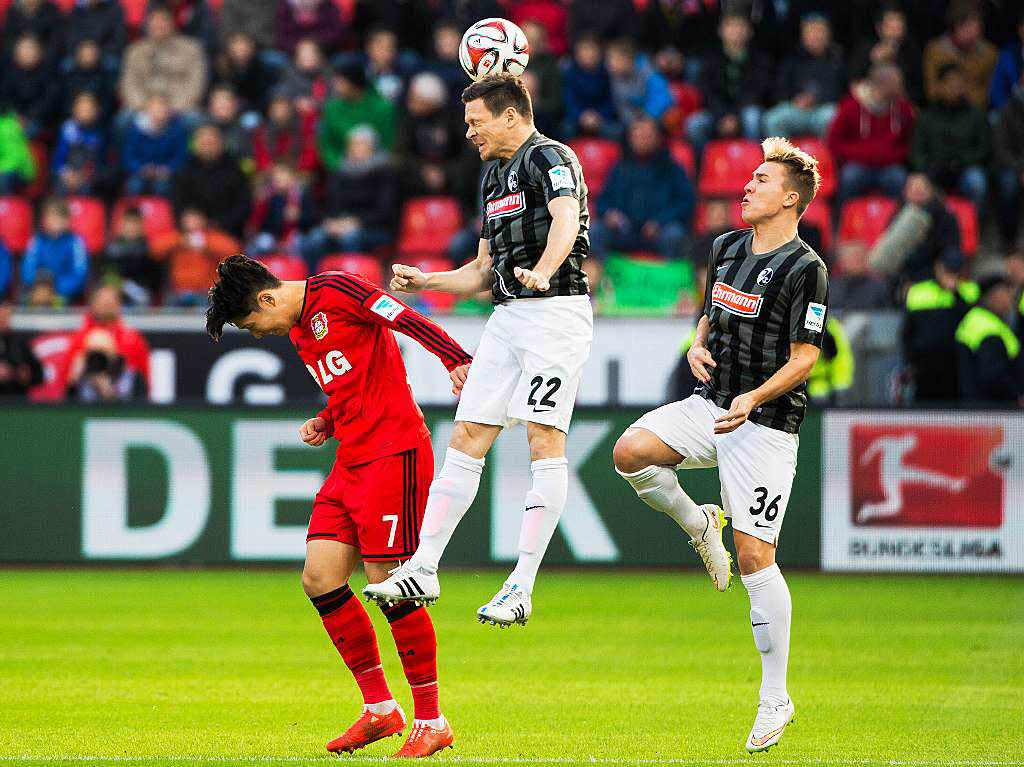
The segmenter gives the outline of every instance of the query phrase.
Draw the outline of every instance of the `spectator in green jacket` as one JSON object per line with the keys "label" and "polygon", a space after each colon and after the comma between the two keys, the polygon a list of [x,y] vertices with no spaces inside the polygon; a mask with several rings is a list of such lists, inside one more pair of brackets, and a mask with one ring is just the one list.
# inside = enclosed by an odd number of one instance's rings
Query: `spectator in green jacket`
{"label": "spectator in green jacket", "polygon": [[381,96],[368,81],[365,69],[357,59],[345,63],[337,70],[334,80],[334,95],[325,103],[317,141],[322,160],[328,169],[334,171],[338,169],[344,157],[350,131],[358,125],[369,125],[376,131],[380,149],[387,151],[392,149],[396,117],[394,105]]}
{"label": "spectator in green jacket", "polygon": [[35,164],[22,128],[21,121],[17,113],[12,110],[8,104],[0,103],[0,194],[12,194],[18,192],[36,176]]}
{"label": "spectator in green jacket", "polygon": [[980,211],[984,205],[987,183],[986,167],[990,159],[992,143],[989,123],[986,115],[981,109],[970,104],[966,96],[966,82],[961,65],[949,61],[938,69],[937,98],[921,112],[915,124],[909,160],[914,169],[926,173],[939,185],[947,189],[954,189],[972,200]]}

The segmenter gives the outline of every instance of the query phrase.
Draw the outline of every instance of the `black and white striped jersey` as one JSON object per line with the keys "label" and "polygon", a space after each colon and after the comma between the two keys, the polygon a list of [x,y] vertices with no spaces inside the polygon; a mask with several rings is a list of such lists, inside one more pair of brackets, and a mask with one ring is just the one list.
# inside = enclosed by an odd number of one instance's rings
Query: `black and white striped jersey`
{"label": "black and white striped jersey", "polygon": [[[500,303],[514,299],[588,294],[588,282],[581,265],[589,250],[587,189],[580,164],[574,152],[567,146],[534,132],[508,161],[493,161],[484,168],[481,182],[482,218],[481,238],[488,241],[489,253],[493,260],[494,283],[492,291],[495,302]],[[544,293],[527,289],[514,276],[514,267],[533,268],[543,254],[552,220],[547,205],[554,197],[571,196],[578,200],[580,229],[569,255],[550,280],[550,289]]]}
{"label": "black and white striped jersey", "polygon": [[[750,229],[726,233],[714,241],[709,259],[704,311],[709,320],[708,349],[716,364],[710,371],[711,381],[695,391],[727,410],[733,398],[759,387],[789,360],[791,342],[798,341],[821,347],[828,305],[828,279],[826,266],[812,248],[797,238],[768,253],[753,255],[751,248],[753,233]],[[764,403],[750,414],[749,420],[782,431],[797,433],[806,409],[806,382],[775,399]]]}

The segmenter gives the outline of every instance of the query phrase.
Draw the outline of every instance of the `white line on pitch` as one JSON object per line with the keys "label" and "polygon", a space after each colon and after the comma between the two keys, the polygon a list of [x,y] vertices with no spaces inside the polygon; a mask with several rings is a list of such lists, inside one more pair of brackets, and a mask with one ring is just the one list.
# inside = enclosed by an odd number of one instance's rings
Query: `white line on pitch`
{"label": "white line on pitch", "polygon": [[[335,761],[330,757],[272,756],[197,756],[177,755],[132,757],[122,755],[110,756],[88,755],[0,755],[0,762],[133,762],[246,763],[264,763],[283,762],[293,764],[321,764],[327,761]],[[585,757],[577,759],[562,757],[484,757],[478,758],[451,756],[440,763],[509,765],[522,764],[587,764],[626,765],[750,765],[750,759],[733,759],[643,758],[629,759],[619,758]],[[819,765],[823,767],[837,767],[863,765],[884,765],[892,767],[1024,767],[1024,761],[980,760],[897,760],[875,759],[843,760],[821,759],[773,759],[771,763],[779,765]],[[385,763],[389,758],[363,756],[344,759],[345,763]]]}

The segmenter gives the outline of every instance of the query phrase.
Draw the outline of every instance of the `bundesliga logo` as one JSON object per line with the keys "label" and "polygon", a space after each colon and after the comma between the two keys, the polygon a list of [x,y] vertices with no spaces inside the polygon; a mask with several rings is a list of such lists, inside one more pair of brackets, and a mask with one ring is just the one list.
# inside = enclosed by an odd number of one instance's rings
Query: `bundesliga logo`
{"label": "bundesliga logo", "polygon": [[742,292],[722,282],[716,282],[712,291],[712,304],[736,315],[753,317],[758,315],[762,301],[762,296]]}

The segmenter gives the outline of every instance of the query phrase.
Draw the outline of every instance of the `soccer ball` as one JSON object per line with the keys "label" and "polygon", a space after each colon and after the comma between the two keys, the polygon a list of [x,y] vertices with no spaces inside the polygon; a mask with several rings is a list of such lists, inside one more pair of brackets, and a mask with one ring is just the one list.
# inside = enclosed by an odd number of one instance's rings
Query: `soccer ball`
{"label": "soccer ball", "polygon": [[518,76],[524,72],[529,59],[529,45],[526,36],[516,24],[502,18],[489,18],[477,22],[467,29],[460,44],[459,53],[460,64],[470,79],[477,81],[488,75],[506,72]]}

